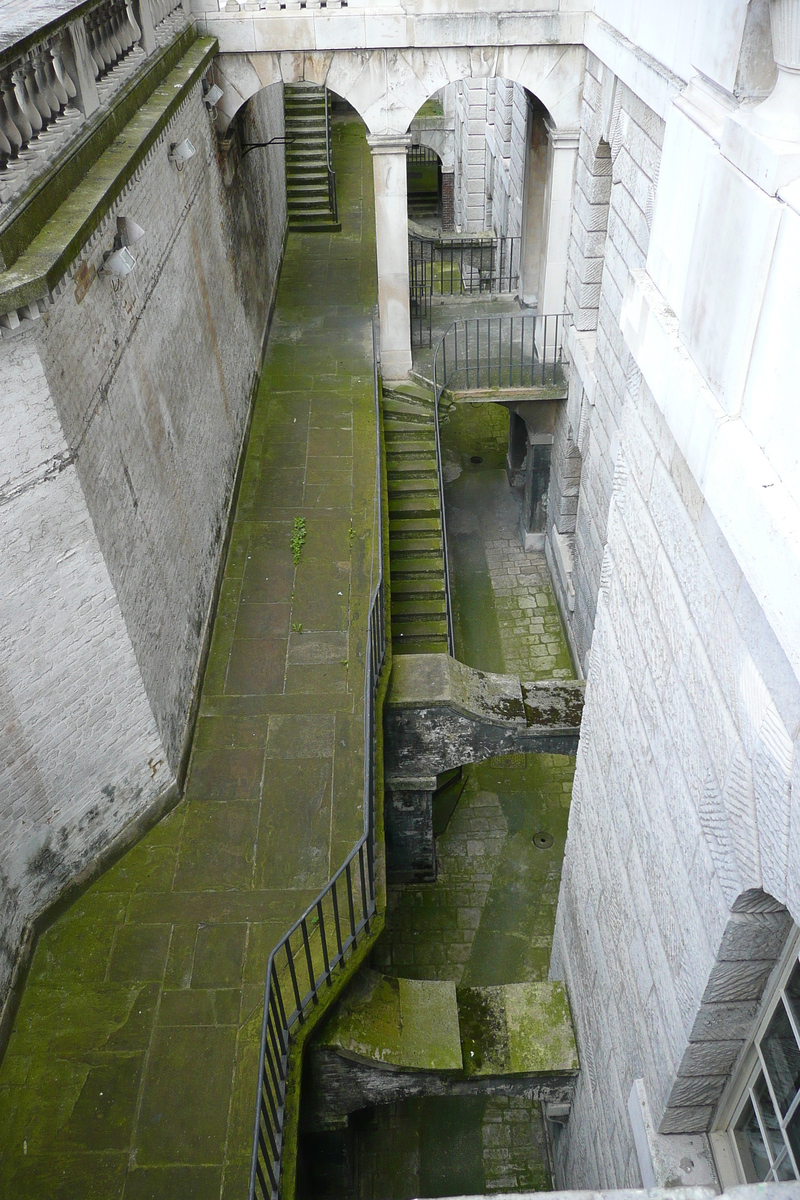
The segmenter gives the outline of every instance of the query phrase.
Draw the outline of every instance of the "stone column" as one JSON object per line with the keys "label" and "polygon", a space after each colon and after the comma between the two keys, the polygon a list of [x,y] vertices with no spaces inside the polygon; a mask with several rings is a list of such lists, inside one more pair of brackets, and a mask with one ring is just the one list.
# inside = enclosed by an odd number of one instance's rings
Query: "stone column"
{"label": "stone column", "polygon": [[412,366],[410,326],[406,157],[411,135],[367,135],[373,157],[379,309],[380,313],[381,364],[384,377],[389,380],[405,378]]}
{"label": "stone column", "polygon": [[538,294],[538,312],[544,315],[561,314],[565,309],[566,279],[572,195],[579,140],[579,130],[561,130],[549,128],[548,169],[544,209],[544,222]]}

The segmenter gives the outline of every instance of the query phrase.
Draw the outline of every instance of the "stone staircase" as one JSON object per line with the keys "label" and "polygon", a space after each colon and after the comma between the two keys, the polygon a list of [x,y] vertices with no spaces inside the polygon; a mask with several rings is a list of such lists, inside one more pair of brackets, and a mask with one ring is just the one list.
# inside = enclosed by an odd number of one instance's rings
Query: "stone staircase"
{"label": "stone staircase", "polygon": [[392,645],[395,654],[447,652],[447,634],[442,529],[436,465],[433,398],[429,391],[411,382],[383,390],[383,410],[388,486],[391,586],[392,598]]}
{"label": "stone staircase", "polygon": [[285,129],[288,140],[286,147],[286,169],[287,205],[290,230],[301,232],[333,232],[341,229],[341,224],[335,217],[331,207],[328,187],[326,133],[326,114],[324,88],[316,85],[299,84],[284,86]]}

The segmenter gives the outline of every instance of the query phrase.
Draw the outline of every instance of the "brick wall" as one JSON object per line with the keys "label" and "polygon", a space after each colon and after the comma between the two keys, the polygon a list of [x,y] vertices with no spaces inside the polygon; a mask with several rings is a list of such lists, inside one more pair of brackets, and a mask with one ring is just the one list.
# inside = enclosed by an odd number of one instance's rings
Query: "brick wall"
{"label": "brick wall", "polygon": [[[134,818],[141,818],[174,789],[192,706],[231,497],[285,226],[285,192],[281,149],[248,156],[226,185],[198,84],[78,259],[43,316],[0,338],[4,433],[0,462],[0,525],[4,561],[0,631],[0,780],[0,992],[7,982],[23,927],[98,857]],[[146,232],[132,250],[138,265],[119,285],[94,274],[113,239],[118,215],[130,215]],[[243,117],[246,137],[261,141],[283,130],[282,90],[279,84],[254,97]],[[198,151],[179,174],[168,158],[169,143],[189,136]]]}

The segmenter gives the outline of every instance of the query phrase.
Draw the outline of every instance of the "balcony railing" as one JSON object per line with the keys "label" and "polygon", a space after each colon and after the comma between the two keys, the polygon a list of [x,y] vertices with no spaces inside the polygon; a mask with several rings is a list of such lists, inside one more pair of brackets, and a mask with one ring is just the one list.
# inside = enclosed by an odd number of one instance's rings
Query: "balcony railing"
{"label": "balcony railing", "polygon": [[303,1025],[310,1012],[333,983],[337,971],[351,958],[376,913],[375,868],[375,718],[376,696],[386,648],[379,400],[379,359],[377,313],[373,313],[373,375],[376,428],[376,474],[374,495],[371,592],[364,683],[364,827],[362,835],[331,880],[274,948],[268,960],[265,989],[249,1192],[250,1200],[278,1200],[285,1127],[285,1107],[292,1029]]}
{"label": "balcony railing", "polygon": [[52,164],[97,109],[106,104],[149,57],[189,23],[188,0],[185,9],[182,0],[103,0],[76,18],[45,26],[39,39],[35,29],[19,43],[0,52],[0,206],[5,206],[25,192],[29,184]]}
{"label": "balcony railing", "polygon": [[425,238],[414,234],[409,236],[409,276],[412,347],[430,346],[432,337],[431,302],[434,296],[461,296],[483,294],[515,293],[518,289],[521,239],[516,236],[489,238]]}
{"label": "balcony railing", "polygon": [[455,322],[443,337],[435,349],[433,374],[437,398],[446,387],[453,392],[468,392],[496,390],[562,389],[565,385],[562,346],[565,318],[561,315],[522,314],[517,316],[486,317]]}

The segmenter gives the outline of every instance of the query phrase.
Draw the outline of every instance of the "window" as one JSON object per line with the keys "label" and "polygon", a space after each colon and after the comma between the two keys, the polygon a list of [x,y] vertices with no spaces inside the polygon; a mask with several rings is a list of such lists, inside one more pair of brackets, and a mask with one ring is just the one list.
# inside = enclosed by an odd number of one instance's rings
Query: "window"
{"label": "window", "polygon": [[800,1179],[800,988],[799,935],[796,931],[776,979],[776,983],[752,1043],[721,1107],[720,1118],[712,1140],[723,1187],[731,1184],[795,1180]]}

